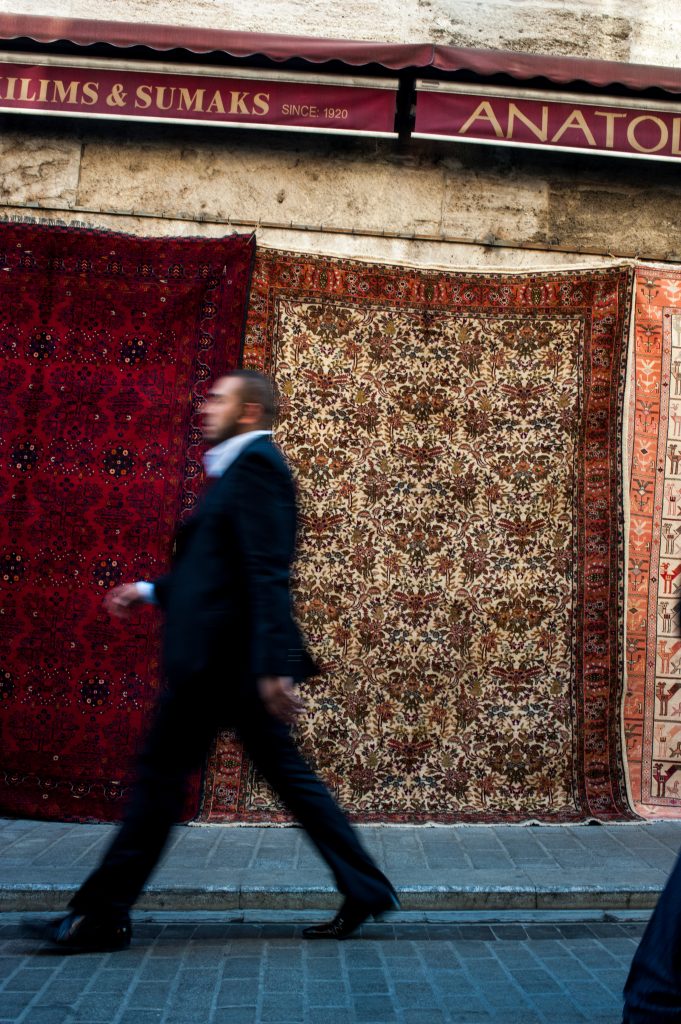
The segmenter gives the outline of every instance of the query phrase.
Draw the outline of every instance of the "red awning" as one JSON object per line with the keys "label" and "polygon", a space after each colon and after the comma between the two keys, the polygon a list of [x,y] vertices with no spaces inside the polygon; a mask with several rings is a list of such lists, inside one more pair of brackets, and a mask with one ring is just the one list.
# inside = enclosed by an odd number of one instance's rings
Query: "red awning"
{"label": "red awning", "polygon": [[1,13],[0,18],[0,41],[26,39],[45,44],[67,41],[82,46],[104,43],[121,48],[143,46],[158,51],[180,49],[193,53],[224,53],[239,59],[261,56],[277,62],[298,58],[316,64],[335,60],[356,68],[376,63],[390,70],[431,68],[443,72],[467,71],[485,77],[501,73],[525,81],[541,77],[561,85],[583,83],[602,88],[618,85],[637,91],[654,87],[672,93],[681,93],[681,69],[656,66],[528,54],[506,51],[465,49],[433,44],[396,44],[229,31],[192,27]]}
{"label": "red awning", "polygon": [[314,63],[338,61],[354,66],[364,66],[375,63],[394,70],[410,67],[426,67],[432,63],[433,48],[432,44],[398,45],[365,41],[352,41],[260,33],[238,32],[195,27],[8,14],[0,14],[0,41],[22,37],[43,43],[67,41],[81,45],[104,43],[123,48],[143,46],[159,51],[181,49],[194,53],[220,52],[239,58],[263,56],[277,62],[298,58]]}
{"label": "red awning", "polygon": [[473,72],[481,76],[489,76],[501,73],[520,80],[542,77],[561,85],[582,82],[601,88],[618,85],[639,91],[650,88],[657,88],[674,93],[681,93],[681,68],[593,60],[561,56],[549,56],[503,51],[464,49],[440,45],[435,45],[432,66],[437,70],[452,72],[464,70]]}

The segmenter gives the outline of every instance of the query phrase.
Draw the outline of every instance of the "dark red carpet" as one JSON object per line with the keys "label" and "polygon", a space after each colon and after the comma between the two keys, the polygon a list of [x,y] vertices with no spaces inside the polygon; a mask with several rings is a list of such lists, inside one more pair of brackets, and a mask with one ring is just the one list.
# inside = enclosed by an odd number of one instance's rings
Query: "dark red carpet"
{"label": "dark red carpet", "polygon": [[[145,609],[126,627],[111,622],[102,608],[103,594],[117,583],[153,577],[163,571],[177,518],[192,507],[202,478],[197,410],[207,379],[237,366],[255,241],[245,235],[212,240],[134,237],[87,230],[5,223],[0,230],[0,813],[40,818],[113,820],[120,817],[134,762],[159,683],[157,613]],[[197,809],[198,780],[186,804],[188,817]]]}

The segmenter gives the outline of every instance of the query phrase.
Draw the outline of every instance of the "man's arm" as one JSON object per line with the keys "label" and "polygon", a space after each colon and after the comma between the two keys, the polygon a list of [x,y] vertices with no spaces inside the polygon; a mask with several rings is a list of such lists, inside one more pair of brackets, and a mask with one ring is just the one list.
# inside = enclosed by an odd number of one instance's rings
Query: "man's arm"
{"label": "man's arm", "polygon": [[153,588],[153,602],[163,609],[166,608],[172,575],[168,573],[155,579],[151,585]]}
{"label": "man's arm", "polygon": [[295,499],[292,480],[265,457],[245,459],[240,469],[241,487],[236,513],[236,529],[244,560],[252,635],[251,661],[261,699],[270,714],[288,724],[293,724],[303,710],[303,704],[294,687],[293,678],[287,674],[290,637],[290,568],[295,542]]}
{"label": "man's arm", "polygon": [[294,553],[295,533],[295,501],[293,483],[286,473],[263,455],[248,453],[239,467],[239,484],[235,514],[235,529],[243,560],[246,586],[244,597],[248,604],[252,643],[251,664],[255,676],[286,676],[289,669],[288,655],[290,640],[291,611],[290,594],[290,564]]}

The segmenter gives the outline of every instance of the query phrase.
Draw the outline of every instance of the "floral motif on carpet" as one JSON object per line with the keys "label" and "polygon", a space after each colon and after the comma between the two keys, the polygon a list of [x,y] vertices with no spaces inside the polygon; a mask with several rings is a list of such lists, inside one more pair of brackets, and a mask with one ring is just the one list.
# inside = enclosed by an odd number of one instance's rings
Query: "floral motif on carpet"
{"label": "floral motif on carpet", "polygon": [[[201,482],[200,431],[194,414],[207,377],[235,367],[239,359],[254,242],[245,235],[216,240],[146,238],[41,225],[0,224],[0,560],[2,564],[2,613],[0,617],[0,813],[46,818],[111,820],[119,817],[133,764],[158,687],[158,616],[145,613],[122,628],[102,611],[102,595],[116,583],[155,576],[164,568],[178,515],[192,507]],[[199,783],[195,779],[188,814],[198,807]]]}
{"label": "floral motif on carpet", "polygon": [[629,788],[634,808],[645,817],[681,817],[681,624],[679,616],[681,578],[681,270],[651,266],[636,270],[635,288],[634,352],[627,405],[628,411],[627,460],[629,491],[627,510],[628,566],[626,601],[626,680],[623,720]]}
{"label": "floral motif on carpet", "polygon": [[[305,686],[307,713],[300,730],[303,747],[336,796],[357,821],[566,821],[631,817],[624,786],[619,725],[622,670],[622,498],[621,429],[630,271],[624,268],[512,275],[431,271],[258,249],[247,322],[245,364],[272,372],[280,390],[283,411],[275,434],[295,470],[300,490],[301,526],[296,577],[296,610],[323,673]],[[228,735],[221,737],[209,763],[202,812],[206,820],[278,820],[283,815]]]}

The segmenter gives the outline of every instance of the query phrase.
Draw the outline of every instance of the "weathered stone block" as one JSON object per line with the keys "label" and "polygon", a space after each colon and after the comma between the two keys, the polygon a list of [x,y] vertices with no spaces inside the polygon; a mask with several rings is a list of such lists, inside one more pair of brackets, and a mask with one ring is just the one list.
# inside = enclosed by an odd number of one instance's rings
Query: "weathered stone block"
{"label": "weathered stone block", "polygon": [[549,191],[547,182],[510,174],[502,177],[470,169],[447,173],[443,203],[442,227],[445,234],[476,239],[496,238],[511,241],[546,240],[548,226]]}
{"label": "weathered stone block", "polygon": [[442,196],[442,172],[435,166],[413,167],[382,160],[355,148],[349,153],[332,148],[307,147],[251,145],[241,137],[237,146],[233,141],[191,146],[164,140],[151,144],[91,142],[84,148],[78,197],[79,206],[109,205],[114,195],[120,208],[162,213],[171,217],[175,214],[283,222],[380,230],[432,231],[438,228]]}
{"label": "weathered stone block", "polygon": [[74,203],[77,188],[81,150],[80,141],[72,137],[47,137],[41,134],[10,130],[0,133],[0,200],[5,204],[42,202],[52,201],[67,204]]}
{"label": "weathered stone block", "polygon": [[[663,183],[660,172],[652,171],[652,165],[641,164],[641,186],[609,183],[604,179],[578,182],[551,183],[549,200],[549,236],[567,248],[572,246],[623,255],[638,255],[647,258],[679,260],[681,256],[681,240],[678,234],[678,226],[681,221],[681,189],[667,180]],[[618,169],[613,165],[613,176]]]}

